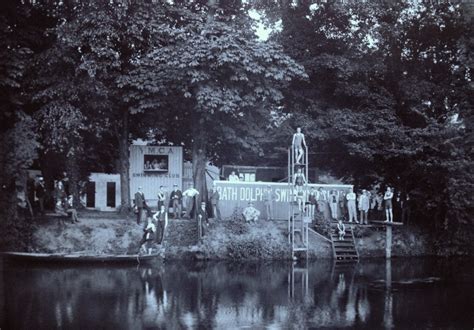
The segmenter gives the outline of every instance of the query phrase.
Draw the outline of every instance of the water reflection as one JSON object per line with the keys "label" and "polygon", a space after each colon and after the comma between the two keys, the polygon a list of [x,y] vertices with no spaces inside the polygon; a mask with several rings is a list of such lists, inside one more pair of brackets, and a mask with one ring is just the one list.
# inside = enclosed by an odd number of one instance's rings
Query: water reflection
{"label": "water reflection", "polygon": [[392,283],[392,279],[391,260],[387,259],[385,263],[385,288],[384,311],[384,316],[383,321],[385,329],[391,329],[394,327],[393,318],[393,304]]}
{"label": "water reflection", "polygon": [[474,306],[472,299],[473,289],[470,283],[473,273],[472,262],[453,262],[423,259],[416,262],[400,260],[389,262],[383,260],[351,264],[334,265],[331,261],[320,261],[307,264],[279,263],[170,263],[157,267],[148,268],[122,267],[97,267],[61,268],[29,267],[18,265],[4,265],[0,291],[2,312],[0,319],[0,328],[7,329],[97,328],[132,329],[158,328],[179,329],[213,328],[220,329],[248,328],[297,329],[312,327],[342,328],[351,327],[389,328],[459,327],[472,326],[474,319],[470,312]]}

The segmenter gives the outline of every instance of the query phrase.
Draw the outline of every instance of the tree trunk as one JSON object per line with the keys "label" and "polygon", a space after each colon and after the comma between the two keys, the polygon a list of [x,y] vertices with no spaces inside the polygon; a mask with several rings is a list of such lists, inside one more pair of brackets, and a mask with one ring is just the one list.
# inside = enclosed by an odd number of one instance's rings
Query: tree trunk
{"label": "tree trunk", "polygon": [[196,208],[200,207],[201,202],[207,202],[207,191],[206,178],[207,150],[206,146],[207,140],[206,132],[204,123],[200,119],[193,122],[196,123],[193,127],[193,136],[194,138],[192,152],[193,180],[195,189],[199,190],[199,194],[196,200]]}
{"label": "tree trunk", "polygon": [[66,156],[66,170],[69,181],[69,193],[73,198],[73,207],[77,209],[81,206],[80,202],[79,189],[79,176],[80,178],[79,172],[78,159],[77,150]]}
{"label": "tree trunk", "polygon": [[122,124],[120,130],[116,131],[118,140],[119,154],[119,159],[118,170],[120,175],[121,195],[121,204],[119,210],[120,213],[126,213],[130,212],[131,206],[130,189],[129,166],[129,114],[128,109],[124,109],[122,117]]}

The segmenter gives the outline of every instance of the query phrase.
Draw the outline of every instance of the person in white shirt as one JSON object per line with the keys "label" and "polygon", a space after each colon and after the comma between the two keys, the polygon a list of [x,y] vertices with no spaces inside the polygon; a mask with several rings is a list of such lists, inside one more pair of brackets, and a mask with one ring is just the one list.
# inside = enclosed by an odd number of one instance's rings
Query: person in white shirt
{"label": "person in white shirt", "polygon": [[350,192],[346,195],[348,209],[349,217],[349,222],[353,222],[353,219],[357,224],[358,222],[357,218],[356,199],[356,194],[353,192],[353,188],[350,188]]}
{"label": "person in white shirt", "polygon": [[152,250],[152,246],[155,240],[156,227],[151,217],[147,217],[147,224],[144,230],[144,234],[140,243],[140,250],[141,252],[151,254]]}
{"label": "person in white shirt", "polygon": [[185,197],[186,201],[185,203],[186,207],[186,218],[190,219],[194,217],[195,207],[195,200],[197,195],[199,195],[199,191],[198,190],[194,188],[192,183],[188,184],[188,189],[183,192],[183,197]]}
{"label": "person in white shirt", "polygon": [[361,224],[368,224],[368,213],[370,204],[370,200],[368,194],[368,192],[364,189],[363,191],[362,189],[362,194],[360,195],[358,203],[358,207],[360,212],[360,218]]}
{"label": "person in white shirt", "polygon": [[249,202],[247,207],[245,208],[243,212],[243,216],[246,222],[250,222],[251,221],[255,222],[259,220],[258,219],[260,215],[260,211],[258,210],[254,207],[252,202]]}
{"label": "person in white shirt", "polygon": [[235,171],[232,171],[228,178],[228,181],[235,182],[236,182],[240,181],[239,177],[240,176],[236,175]]}
{"label": "person in white shirt", "polygon": [[329,214],[328,216],[329,211],[326,209],[328,209],[327,196],[327,192],[320,187],[319,187],[317,191],[316,190],[317,207],[319,212],[323,214],[325,220],[328,220],[329,218]]}

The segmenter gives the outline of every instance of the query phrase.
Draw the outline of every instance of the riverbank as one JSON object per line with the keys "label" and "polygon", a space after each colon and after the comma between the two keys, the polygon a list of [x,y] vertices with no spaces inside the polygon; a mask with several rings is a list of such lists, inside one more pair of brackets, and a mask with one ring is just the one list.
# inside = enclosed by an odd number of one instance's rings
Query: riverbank
{"label": "riverbank", "polygon": [[129,219],[87,218],[82,216],[79,223],[74,224],[67,222],[60,224],[54,219],[50,219],[42,224],[38,225],[32,237],[32,241],[30,247],[31,252],[52,253],[75,253],[80,252],[94,254],[133,254],[138,252],[139,248],[139,243],[143,234],[142,228]]}
{"label": "riverbank", "polygon": [[[291,250],[286,234],[286,221],[267,222],[262,220],[255,224],[248,224],[239,220],[211,221],[202,240],[198,242],[197,225],[194,221],[170,219],[162,248],[163,257],[169,259],[209,259],[213,260],[226,259],[236,260],[291,259]],[[37,224],[28,246],[28,252],[53,253],[130,254],[137,253],[143,233],[142,226],[136,224],[134,217],[125,217],[115,214],[85,212],[79,214],[80,223],[73,224],[69,222],[60,223],[54,218],[47,218]],[[415,228],[402,226],[394,229],[392,252],[393,257],[434,255],[435,253],[428,235]],[[382,257],[385,255],[385,232],[383,227],[355,227],[354,234],[360,258]],[[311,235],[310,242],[309,257],[313,259],[324,258],[332,258],[332,244],[317,235]]]}

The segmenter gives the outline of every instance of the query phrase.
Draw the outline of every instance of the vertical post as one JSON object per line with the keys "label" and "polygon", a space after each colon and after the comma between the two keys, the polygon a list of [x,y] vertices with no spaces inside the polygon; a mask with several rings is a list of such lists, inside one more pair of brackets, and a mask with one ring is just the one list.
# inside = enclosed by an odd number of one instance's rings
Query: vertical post
{"label": "vertical post", "polygon": [[[288,186],[290,189],[291,192],[291,156],[292,150],[291,146],[288,150]],[[290,239],[291,231],[290,233],[291,227],[290,220],[291,222],[291,212],[292,212],[291,208],[291,204],[290,204],[288,216],[288,243],[290,243]]]}
{"label": "vertical post", "polygon": [[306,145],[305,148],[305,167],[306,171],[305,172],[306,182],[309,182],[309,162],[308,149]]}
{"label": "vertical post", "polygon": [[386,329],[394,329],[393,310],[393,295],[391,290],[392,282],[391,259],[386,259],[386,265],[385,269],[386,271],[385,288],[384,307],[383,324]]}
{"label": "vertical post", "polygon": [[201,240],[202,236],[202,227],[201,218],[202,217],[198,216],[198,237],[199,241]]}
{"label": "vertical post", "polygon": [[[0,257],[0,310],[5,311],[6,309],[6,305],[5,307],[6,301],[6,292],[5,284],[6,280],[4,278],[6,272],[4,272],[4,259]],[[0,324],[6,324],[7,316],[3,314],[5,313],[0,313]]]}
{"label": "vertical post", "polygon": [[386,259],[391,259],[392,241],[392,225],[388,224],[387,223],[386,230],[386,244],[385,249],[386,255]]}
{"label": "vertical post", "polygon": [[291,165],[291,153],[292,151],[290,147],[288,150],[288,174],[287,172],[288,178],[288,182],[290,185],[291,179],[290,167]]}

